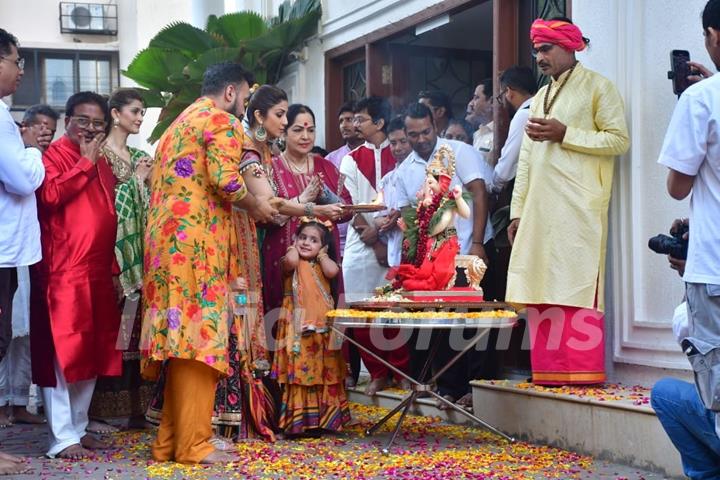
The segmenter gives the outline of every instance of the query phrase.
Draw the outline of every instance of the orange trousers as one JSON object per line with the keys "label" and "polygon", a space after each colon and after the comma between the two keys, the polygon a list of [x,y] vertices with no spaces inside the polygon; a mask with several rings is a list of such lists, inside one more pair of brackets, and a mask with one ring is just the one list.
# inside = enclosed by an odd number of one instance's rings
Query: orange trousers
{"label": "orange trousers", "polygon": [[171,359],[168,363],[161,422],[159,428],[157,438],[152,447],[152,458],[157,461],[175,461],[179,463],[192,464],[198,463],[214,451],[215,447],[209,442],[213,434],[211,424],[216,390],[219,374],[216,370],[199,361],[180,359]]}

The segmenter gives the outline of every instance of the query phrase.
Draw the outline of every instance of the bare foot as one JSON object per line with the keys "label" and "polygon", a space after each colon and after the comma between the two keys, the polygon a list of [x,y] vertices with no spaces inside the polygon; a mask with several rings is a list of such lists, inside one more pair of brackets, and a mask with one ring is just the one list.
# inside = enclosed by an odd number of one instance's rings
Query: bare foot
{"label": "bare foot", "polygon": [[237,460],[237,458],[225,452],[219,451],[220,450],[215,450],[199,462],[202,464],[229,463]]}
{"label": "bare foot", "polygon": [[85,448],[79,444],[73,444],[60,452],[55,456],[56,458],[74,460],[78,460],[93,457],[95,453]]}
{"label": "bare foot", "polygon": [[6,414],[4,410],[4,408],[6,407],[1,407],[3,410],[0,414],[0,428],[6,428],[10,426],[13,424],[11,420]]}
{"label": "bare foot", "polygon": [[26,410],[25,406],[17,406],[12,408],[12,422],[19,424],[42,424],[46,423],[46,419],[41,416],[32,414]]}
{"label": "bare foot", "polygon": [[212,437],[209,441],[216,449],[217,451],[226,452],[234,451],[235,447],[230,439],[217,435]]}
{"label": "bare foot", "polygon": [[403,390],[409,391],[412,390],[412,383],[408,380],[404,378],[402,378],[399,383],[399,388]]}
{"label": "bare foot", "polygon": [[2,460],[17,463],[21,463],[25,460],[23,458],[3,452],[0,452],[0,460]]}
{"label": "bare foot", "polygon": [[356,383],[353,377],[351,376],[349,376],[345,378],[345,388],[348,389],[354,388],[356,385]]}
{"label": "bare foot", "polygon": [[90,435],[87,434],[81,438],[81,445],[85,448],[91,450],[102,450],[107,449],[111,446],[109,444],[98,439]]}
{"label": "bare foot", "polygon": [[116,427],[107,423],[95,420],[90,420],[87,427],[86,426],[86,431],[93,433],[100,434],[116,433],[120,430]]}
{"label": "bare foot", "polygon": [[14,462],[4,459],[0,459],[0,475],[17,475],[27,473],[31,470],[29,466],[25,464],[21,463]]}
{"label": "bare foot", "polygon": [[384,377],[378,378],[370,381],[366,388],[364,393],[369,396],[373,396],[379,391],[384,389],[387,385],[387,379]]}

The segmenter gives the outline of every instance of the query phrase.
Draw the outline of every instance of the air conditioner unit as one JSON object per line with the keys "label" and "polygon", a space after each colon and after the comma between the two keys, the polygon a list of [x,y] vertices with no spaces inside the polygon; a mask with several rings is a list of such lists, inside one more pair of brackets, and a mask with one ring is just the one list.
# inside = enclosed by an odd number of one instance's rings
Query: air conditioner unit
{"label": "air conditioner unit", "polygon": [[60,21],[61,33],[75,33],[92,34],[113,35],[117,35],[117,5],[111,4],[71,2],[60,2]]}

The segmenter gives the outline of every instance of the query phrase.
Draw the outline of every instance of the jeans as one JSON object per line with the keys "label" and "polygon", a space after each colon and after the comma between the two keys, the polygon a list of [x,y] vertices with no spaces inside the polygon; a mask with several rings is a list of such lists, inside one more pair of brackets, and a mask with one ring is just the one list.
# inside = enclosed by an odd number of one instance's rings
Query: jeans
{"label": "jeans", "polygon": [[651,403],[665,431],[681,455],[682,462],[685,475],[694,480],[708,479],[720,479],[720,439],[715,432],[715,413],[705,408],[694,385],[677,379],[665,378],[657,382],[653,388],[651,395]]}

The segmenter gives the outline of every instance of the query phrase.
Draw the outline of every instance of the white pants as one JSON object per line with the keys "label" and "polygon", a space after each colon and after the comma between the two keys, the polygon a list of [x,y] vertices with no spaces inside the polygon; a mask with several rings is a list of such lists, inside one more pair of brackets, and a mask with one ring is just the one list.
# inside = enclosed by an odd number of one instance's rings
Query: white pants
{"label": "white pants", "polygon": [[19,406],[27,406],[29,398],[29,391],[31,380],[30,347],[29,335],[12,339],[5,357],[0,362],[0,406],[10,405]]}
{"label": "white pants", "polygon": [[53,458],[59,453],[71,445],[79,444],[82,437],[85,436],[88,423],[88,412],[95,387],[96,379],[81,381],[71,384],[67,383],[56,359],[54,363],[57,387],[45,387],[41,388],[44,405],[49,428],[50,446],[46,456]]}

